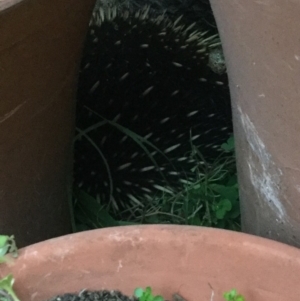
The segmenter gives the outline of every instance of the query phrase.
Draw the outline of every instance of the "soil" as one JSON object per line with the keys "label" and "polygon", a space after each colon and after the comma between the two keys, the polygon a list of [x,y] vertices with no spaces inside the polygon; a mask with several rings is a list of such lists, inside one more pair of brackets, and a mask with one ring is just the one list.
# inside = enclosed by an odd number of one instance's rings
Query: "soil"
{"label": "soil", "polygon": [[123,294],[119,291],[113,290],[109,291],[109,290],[94,291],[82,290],[81,292],[77,293],[70,293],[56,296],[52,298],[47,300],[48,301],[137,301],[138,299],[134,297],[127,297],[129,296]]}
{"label": "soil", "polygon": [[[77,293],[71,293],[60,295],[58,295],[52,298],[47,300],[48,301],[138,301],[138,299],[134,297],[135,296],[130,297],[121,293],[120,291],[114,290],[109,291],[109,290],[92,291],[86,290],[82,290],[81,292]],[[183,298],[178,294],[174,294],[172,300],[173,301],[187,301]]]}

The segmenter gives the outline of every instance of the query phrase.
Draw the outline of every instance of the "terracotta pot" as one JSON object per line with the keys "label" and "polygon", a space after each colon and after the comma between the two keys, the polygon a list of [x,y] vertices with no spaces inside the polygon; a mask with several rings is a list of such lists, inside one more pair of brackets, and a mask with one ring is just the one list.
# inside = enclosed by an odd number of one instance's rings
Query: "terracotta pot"
{"label": "terracotta pot", "polygon": [[166,298],[170,298],[173,293],[178,293],[189,301],[209,301],[211,296],[210,284],[214,291],[214,301],[221,301],[223,292],[234,287],[245,296],[247,301],[298,301],[300,294],[299,280],[300,276],[300,250],[293,247],[269,240],[245,234],[209,228],[182,226],[158,226],[139,226],[119,227],[96,230],[69,235],[39,243],[22,249],[19,258],[9,266],[0,265],[0,277],[12,272],[16,279],[15,289],[22,301],[44,300],[58,294],[69,292],[77,292],[83,289],[118,289],[127,294],[132,294],[135,287],[140,286],[144,287],[149,285],[154,289],[154,293],[162,294]]}
{"label": "terracotta pot", "polygon": [[300,142],[300,106],[299,102],[300,54],[300,42],[299,38],[300,26],[299,18],[300,10],[300,2],[292,0],[230,1],[211,0],[212,7],[214,12],[220,33],[227,65],[233,109],[233,113],[242,216],[242,226],[244,231],[288,243],[300,247],[300,162],[299,158]]}
{"label": "terracotta pot", "polygon": [[71,229],[69,201],[71,188],[72,152],[72,141],[74,133],[75,107],[75,91],[81,51],[94,0],[29,0],[25,1],[15,0],[0,0],[0,7],[0,196],[0,228],[3,233],[14,234],[21,246],[68,233]]}

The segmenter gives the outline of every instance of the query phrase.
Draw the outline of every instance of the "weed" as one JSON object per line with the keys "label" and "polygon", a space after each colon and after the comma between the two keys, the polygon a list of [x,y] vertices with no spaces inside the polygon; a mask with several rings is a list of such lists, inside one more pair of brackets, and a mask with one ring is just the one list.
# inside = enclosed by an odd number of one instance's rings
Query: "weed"
{"label": "weed", "polygon": [[164,301],[164,298],[160,295],[153,295],[151,287],[146,287],[146,289],[145,290],[141,288],[136,288],[134,292],[134,296],[140,300],[138,301]]}
{"label": "weed", "polygon": [[245,301],[245,299],[243,295],[239,294],[238,293],[236,289],[233,289],[229,291],[224,293],[223,296],[226,301]]}
{"label": "weed", "polygon": [[20,301],[13,289],[14,279],[12,275],[10,274],[5,277],[1,279],[0,280],[0,300],[3,301]]}
{"label": "weed", "polygon": [[146,224],[151,223],[164,223],[194,225],[224,228],[234,230],[239,230],[239,221],[240,211],[238,199],[238,188],[234,157],[230,155],[220,157],[214,163],[209,163],[204,160],[198,150],[193,148],[193,158],[199,163],[194,167],[195,179],[193,180],[189,179],[183,182],[181,191],[172,194],[163,192],[162,195],[155,195],[153,199],[142,206],[138,206],[132,207],[130,211],[129,220],[133,222]]}
{"label": "weed", "polygon": [[223,151],[215,161],[211,163],[206,162],[197,148],[192,144],[190,156],[197,162],[193,170],[194,175],[194,180],[190,178],[182,182],[182,189],[176,192],[172,192],[164,191],[153,196],[151,200],[138,204],[132,205],[124,211],[112,212],[109,206],[103,206],[100,199],[95,199],[84,191],[74,190],[76,196],[75,209],[78,230],[83,230],[128,224],[170,224],[195,225],[222,228],[233,230],[240,230],[240,214],[238,190],[234,151],[234,139],[232,137],[220,147]]}
{"label": "weed", "polygon": [[16,257],[18,256],[18,252],[16,244],[13,236],[0,235],[0,263],[6,262],[7,260],[8,259],[4,256],[9,253],[14,257]]}
{"label": "weed", "polygon": [[[0,301],[19,301],[19,300],[13,289],[14,280],[13,276],[10,274],[0,279]],[[8,260],[5,256],[9,253],[14,257],[18,257],[18,252],[15,241],[13,236],[0,235],[0,263],[7,262]]]}

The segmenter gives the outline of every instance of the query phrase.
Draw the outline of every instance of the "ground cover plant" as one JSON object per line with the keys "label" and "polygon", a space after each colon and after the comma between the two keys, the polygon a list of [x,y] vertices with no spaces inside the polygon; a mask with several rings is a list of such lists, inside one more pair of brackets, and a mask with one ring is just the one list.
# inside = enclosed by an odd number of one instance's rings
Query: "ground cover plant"
{"label": "ground cover plant", "polygon": [[[16,257],[18,256],[18,252],[14,238],[14,236],[0,235],[0,263],[4,263],[9,261],[11,259],[4,256],[9,253],[13,256],[11,257]],[[20,301],[13,289],[14,280],[13,275],[10,274],[0,279],[0,301]]]}
{"label": "ground cover plant", "polygon": [[174,194],[170,194],[165,192],[157,193],[152,200],[141,204],[136,204],[123,211],[115,213],[107,206],[102,205],[100,199],[96,199],[84,191],[75,188],[74,192],[76,200],[74,204],[75,214],[78,231],[113,226],[132,224],[168,224],[195,225],[222,228],[236,231],[240,230],[240,214],[238,188],[234,150],[234,140],[231,136],[226,143],[222,144],[220,156],[213,162],[206,162],[197,148],[191,144],[191,154],[197,163],[193,170],[195,177],[194,181],[188,180],[182,183],[182,189]]}

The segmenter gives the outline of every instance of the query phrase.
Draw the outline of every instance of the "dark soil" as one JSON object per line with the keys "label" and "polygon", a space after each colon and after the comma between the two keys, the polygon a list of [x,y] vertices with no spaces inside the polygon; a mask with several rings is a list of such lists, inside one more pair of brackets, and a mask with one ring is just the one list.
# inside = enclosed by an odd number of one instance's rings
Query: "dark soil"
{"label": "dark soil", "polygon": [[95,291],[82,290],[81,292],[77,293],[70,293],[56,296],[52,298],[47,300],[48,301],[136,301],[138,300],[134,297],[127,297],[129,296],[123,294],[119,291],[111,290],[112,291],[107,290]]}

